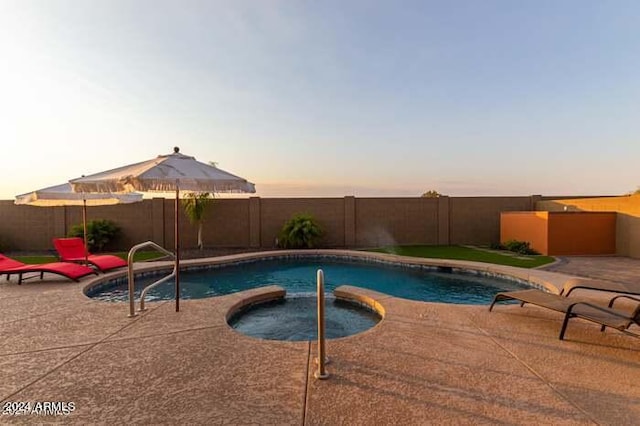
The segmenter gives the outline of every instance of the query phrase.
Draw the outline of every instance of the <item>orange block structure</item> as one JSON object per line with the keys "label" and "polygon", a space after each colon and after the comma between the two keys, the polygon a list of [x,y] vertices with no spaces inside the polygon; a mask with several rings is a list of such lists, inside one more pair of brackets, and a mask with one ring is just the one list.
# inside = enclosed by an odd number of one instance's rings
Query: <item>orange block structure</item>
{"label": "orange block structure", "polygon": [[610,255],[616,253],[616,212],[560,212],[538,211],[525,211],[523,212],[502,212],[500,219],[500,240],[502,244],[510,240],[525,241],[530,243],[531,248],[545,255]]}

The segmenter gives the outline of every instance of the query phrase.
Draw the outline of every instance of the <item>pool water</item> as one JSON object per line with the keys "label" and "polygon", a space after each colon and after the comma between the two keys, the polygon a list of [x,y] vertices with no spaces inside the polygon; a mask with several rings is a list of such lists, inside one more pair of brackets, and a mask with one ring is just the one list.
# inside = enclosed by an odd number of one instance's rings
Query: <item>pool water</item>
{"label": "pool water", "polygon": [[[322,257],[264,260],[198,270],[181,272],[181,299],[194,299],[218,296],[263,286],[278,285],[286,289],[287,294],[316,294],[316,271],[321,268],[324,272],[326,293],[341,285],[351,285],[370,289],[401,298],[423,301],[463,304],[488,304],[497,292],[529,288],[524,284],[510,280],[484,276],[470,273],[455,273],[361,261],[353,261]],[[128,292],[126,278],[91,289],[86,293],[89,297],[111,301],[128,301]],[[174,281],[169,281],[149,291],[146,300],[170,300],[174,298]],[[136,298],[143,288],[164,275],[136,277]]]}
{"label": "pool water", "polygon": [[[235,314],[229,321],[230,326],[241,333],[255,337],[272,340],[307,341],[317,339],[317,301],[315,297],[288,297],[278,300],[254,305]],[[325,301],[325,334],[328,339],[343,337],[359,333],[372,327],[380,321],[381,317],[370,309],[332,297],[327,297]]]}

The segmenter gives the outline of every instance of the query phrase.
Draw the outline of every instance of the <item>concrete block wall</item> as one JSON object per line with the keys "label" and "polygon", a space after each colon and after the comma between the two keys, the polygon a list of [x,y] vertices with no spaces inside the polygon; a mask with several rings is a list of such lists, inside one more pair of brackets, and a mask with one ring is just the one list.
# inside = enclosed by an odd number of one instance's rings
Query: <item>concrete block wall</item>
{"label": "concrete block wall", "polygon": [[500,236],[500,213],[506,211],[513,211],[532,210],[535,202],[535,197],[450,197],[449,219],[451,225],[449,243],[457,245],[462,244],[472,244],[479,245],[499,242]]}
{"label": "concrete block wall", "polygon": [[323,227],[325,233],[323,247],[345,247],[345,198],[260,198],[260,248],[276,248],[275,241],[284,223],[293,215],[297,213],[311,213]]}
{"label": "concrete block wall", "polygon": [[438,244],[438,210],[439,198],[403,198],[399,199],[377,198],[358,198],[355,204],[355,247],[371,247],[386,246],[398,244]]}
{"label": "concrete block wall", "polygon": [[[347,197],[337,198],[262,198],[216,199],[205,215],[203,238],[205,246],[213,248],[240,248],[271,249],[282,226],[293,214],[304,212],[313,214],[325,230],[322,247],[357,248],[397,244],[489,244],[500,240],[500,211],[532,210],[537,197],[510,197],[366,198]],[[62,207],[46,208],[14,205],[12,200],[0,201],[0,240],[8,243],[8,251],[46,251],[52,249],[52,238],[65,235],[72,225],[81,223],[81,207]],[[88,219],[111,219],[122,228],[122,236],[112,250],[125,250],[140,242],[150,240],[169,248],[173,247],[175,208],[173,199],[148,199],[136,204],[88,208]],[[188,249],[197,247],[197,226],[191,225],[180,206],[180,227],[182,247]]]}

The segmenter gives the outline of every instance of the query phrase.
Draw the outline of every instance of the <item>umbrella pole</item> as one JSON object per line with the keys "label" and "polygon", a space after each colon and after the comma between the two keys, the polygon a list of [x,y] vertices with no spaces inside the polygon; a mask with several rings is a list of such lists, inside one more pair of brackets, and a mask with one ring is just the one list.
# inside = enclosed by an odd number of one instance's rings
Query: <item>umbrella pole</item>
{"label": "umbrella pole", "polygon": [[88,246],[87,225],[87,211],[86,200],[83,199],[83,208],[82,212],[83,216],[83,229],[85,258],[85,266],[89,266],[88,257]]}
{"label": "umbrella pole", "polygon": [[175,274],[175,308],[176,312],[179,312],[180,288],[180,254],[179,231],[179,185],[177,179],[176,182],[175,210]]}

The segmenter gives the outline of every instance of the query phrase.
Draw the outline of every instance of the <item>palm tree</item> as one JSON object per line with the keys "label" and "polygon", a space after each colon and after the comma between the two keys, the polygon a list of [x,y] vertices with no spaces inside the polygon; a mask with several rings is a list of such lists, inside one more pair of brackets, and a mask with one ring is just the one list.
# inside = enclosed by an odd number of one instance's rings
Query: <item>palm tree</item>
{"label": "palm tree", "polygon": [[186,198],[182,200],[183,207],[187,216],[192,224],[198,224],[197,245],[201,251],[203,248],[202,234],[203,224],[203,220],[206,209],[213,200],[213,194],[206,192],[204,193],[189,193]]}

